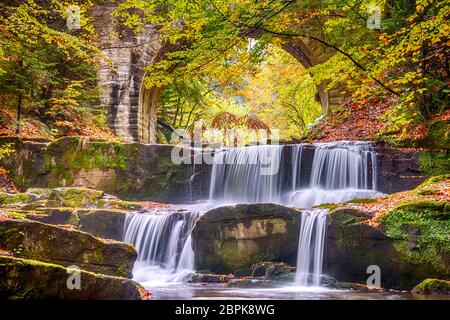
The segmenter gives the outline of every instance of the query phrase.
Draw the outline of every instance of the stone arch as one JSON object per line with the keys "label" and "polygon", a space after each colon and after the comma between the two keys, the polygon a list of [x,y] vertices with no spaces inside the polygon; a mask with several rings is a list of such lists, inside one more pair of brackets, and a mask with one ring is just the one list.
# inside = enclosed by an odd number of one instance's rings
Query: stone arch
{"label": "stone arch", "polygon": [[[157,110],[161,94],[163,88],[146,88],[144,82],[147,66],[161,59],[165,53],[175,49],[159,42],[158,32],[154,26],[148,26],[143,32],[136,34],[122,26],[111,13],[117,5],[113,2],[107,2],[94,13],[99,16],[96,26],[103,53],[109,58],[109,62],[102,64],[99,69],[99,83],[102,90],[101,104],[108,112],[108,123],[115,135],[122,136],[126,142],[156,143],[156,132]],[[305,67],[310,67],[324,62],[333,55],[333,51],[317,41],[304,38],[298,38],[286,40],[282,43],[282,48],[293,56]],[[326,91],[327,83],[323,83],[318,86],[318,93],[324,115],[331,108],[341,105],[344,99],[343,88],[336,87]]]}
{"label": "stone arch", "polygon": [[[153,88],[147,89],[142,83],[140,91],[138,115],[138,141],[146,143],[156,143],[156,131],[157,111],[160,97],[162,92],[162,88]],[[313,40],[303,39],[298,39],[294,41],[284,42],[281,47],[295,58],[306,68],[325,62],[328,59],[334,54],[332,50]],[[328,83],[324,82],[319,85],[317,89],[320,102],[322,106],[322,111],[325,115],[329,109],[336,107],[342,104],[345,96],[342,94],[343,88],[335,87],[330,90],[326,90]]]}
{"label": "stone arch", "polygon": [[[334,53],[334,51],[322,44],[314,40],[310,40],[305,38],[297,39],[294,41],[287,41],[282,44],[282,48],[296,59],[306,68],[308,68],[324,62],[330,58]],[[343,94],[344,88],[341,86],[336,86],[329,90],[326,89],[329,82],[322,82],[317,88],[320,102],[322,106],[322,111],[325,116],[328,110],[338,106],[343,103],[345,95]]]}

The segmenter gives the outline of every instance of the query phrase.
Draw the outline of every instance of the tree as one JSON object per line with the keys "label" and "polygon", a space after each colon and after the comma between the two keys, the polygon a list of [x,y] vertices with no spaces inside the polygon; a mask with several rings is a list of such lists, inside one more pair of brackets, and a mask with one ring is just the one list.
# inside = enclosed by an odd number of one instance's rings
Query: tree
{"label": "tree", "polygon": [[[100,51],[94,46],[93,37],[93,30],[89,27],[70,33],[65,27],[66,9],[71,2],[51,1],[40,2],[31,0],[23,2],[8,4],[1,4],[2,18],[0,25],[0,43],[2,50],[0,54],[0,91],[10,96],[15,103],[17,111],[16,133],[20,132],[21,117],[25,107],[29,108],[43,120],[64,121],[64,116],[67,109],[90,104],[97,99],[96,86],[96,60]],[[80,7],[84,13],[93,4],[87,1]],[[89,25],[89,18],[83,18],[81,23]]]}

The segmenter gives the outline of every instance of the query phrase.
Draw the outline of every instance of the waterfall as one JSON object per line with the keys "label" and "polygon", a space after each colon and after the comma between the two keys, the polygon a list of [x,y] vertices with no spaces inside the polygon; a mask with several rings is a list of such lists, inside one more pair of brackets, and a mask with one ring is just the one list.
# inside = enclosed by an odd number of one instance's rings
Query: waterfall
{"label": "waterfall", "polygon": [[[225,203],[247,203],[270,202],[305,208],[328,202],[343,202],[356,198],[375,197],[383,195],[376,191],[376,155],[371,143],[358,141],[341,141],[335,142],[314,144],[314,155],[311,166],[310,181],[302,181],[302,158],[305,144],[290,145],[291,155],[291,170],[283,170],[285,146],[275,145],[253,146],[218,150],[215,154],[211,174],[209,197],[211,201]],[[283,183],[289,180],[286,175],[291,172],[292,185],[289,191]],[[307,188],[301,187],[309,184]]]}
{"label": "waterfall", "polygon": [[[370,143],[354,141],[340,141],[331,143],[319,143],[315,144],[315,150],[311,173],[310,187],[320,187],[324,189],[331,190],[351,188],[355,189],[376,190],[376,155]],[[369,170],[369,160],[372,164],[371,170]]]}
{"label": "waterfall", "polygon": [[298,188],[298,183],[301,170],[301,153],[302,147],[298,146],[293,146],[293,152],[291,157],[293,166],[293,183],[296,187],[290,195],[288,204],[294,205],[298,207],[307,208],[324,203],[339,203],[358,198],[371,198],[383,195],[376,190],[377,165],[376,160],[376,154],[371,144],[367,142],[353,141],[338,141],[340,142],[322,143],[318,143],[314,144],[315,149],[311,169],[311,174],[308,188]]}
{"label": "waterfall", "polygon": [[[299,208],[309,208],[325,202],[341,202],[360,197],[373,197],[381,195],[376,189],[376,155],[370,143],[343,141],[339,142],[314,144],[314,153],[309,181],[301,181],[307,174],[302,158],[306,151],[303,144],[289,146],[269,145],[222,149],[215,152],[211,174],[210,187],[210,202],[204,205],[215,207],[228,203],[248,203],[269,202],[295,206]],[[196,204],[193,211],[164,209],[155,212],[127,214],[124,226],[124,241],[135,245],[138,253],[138,259],[133,271],[135,279],[148,287],[183,282],[194,270],[194,253],[192,249],[191,233],[200,214],[205,208],[200,209],[200,204]],[[325,237],[327,209],[307,209],[301,211],[301,224],[299,238],[296,281],[299,286],[320,285]],[[194,166],[190,182],[191,197],[193,192],[193,180],[196,174]],[[284,159],[290,149],[291,159]],[[290,162],[291,170],[283,167]],[[292,181],[292,186],[285,182]],[[292,175],[289,181],[288,173]]]}
{"label": "waterfall", "polygon": [[303,150],[303,144],[292,145],[292,191],[296,191],[298,184],[299,179],[300,181],[301,165],[301,161]]}
{"label": "waterfall", "polygon": [[[140,278],[138,281],[147,282],[154,280],[159,280],[163,277],[169,282],[179,282],[188,274],[194,271],[194,253],[192,249],[191,236],[191,232],[199,216],[198,212],[180,211],[166,211],[165,210],[149,213],[135,213],[126,215],[124,226],[124,234],[123,241],[135,245],[138,255],[137,266],[141,266],[136,270],[141,272],[139,277],[135,274],[135,278]],[[143,266],[152,267],[150,272],[144,272]]]}
{"label": "waterfall", "polygon": [[325,242],[326,224],[326,219],[328,211],[325,209],[317,209],[313,210],[304,210],[301,214],[301,221],[297,259],[297,268],[295,278],[295,283],[300,286],[308,286],[306,285],[320,286],[320,280],[322,273],[323,258]]}
{"label": "waterfall", "polygon": [[256,146],[233,148],[221,150],[215,154],[212,168],[210,190],[210,199],[223,202],[244,203],[267,202],[280,202],[282,170],[281,169],[281,154],[283,146],[275,145],[264,145],[262,146]]}

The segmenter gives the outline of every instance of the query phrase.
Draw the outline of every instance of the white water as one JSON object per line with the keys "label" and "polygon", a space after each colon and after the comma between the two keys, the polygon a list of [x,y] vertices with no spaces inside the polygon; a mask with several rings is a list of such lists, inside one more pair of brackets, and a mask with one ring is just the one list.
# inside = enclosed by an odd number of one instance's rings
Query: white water
{"label": "white water", "polygon": [[152,213],[141,213],[127,214],[124,226],[124,242],[130,243],[135,245],[138,255],[137,262],[133,271],[134,275],[134,279],[146,285],[157,285],[182,282],[194,272],[194,253],[192,249],[192,245],[191,232],[199,215],[199,212],[164,210],[160,210]]}
{"label": "white water", "polygon": [[211,176],[210,193],[210,200],[227,203],[243,203],[270,202],[279,203],[281,194],[281,177],[280,173],[281,161],[281,154],[283,147],[279,145],[265,145],[261,146],[255,146],[225,149],[215,153]]}
{"label": "white water", "polygon": [[210,186],[210,201],[225,204],[272,202],[302,208],[307,208],[324,203],[334,202],[338,203],[357,198],[371,198],[383,195],[376,191],[376,155],[370,143],[354,141],[340,141],[329,143],[320,143],[314,144],[315,151],[312,163],[309,181],[302,181],[302,157],[305,144],[290,145],[291,153],[291,188],[283,188],[283,182],[287,179],[289,174],[283,171],[284,154],[285,146],[273,145],[258,146],[224,149],[217,152],[214,158]]}
{"label": "white water", "polygon": [[[349,188],[356,189],[376,189],[376,154],[372,149],[371,144],[364,142],[342,141],[331,143],[321,143],[315,144],[315,150],[311,173],[310,187],[321,187],[327,190],[340,190]],[[369,159],[372,165],[371,168],[373,172],[371,180],[369,174]]]}
{"label": "white water", "polygon": [[304,210],[301,214],[301,222],[299,238],[299,242],[297,260],[297,267],[295,279],[295,283],[300,286],[306,286],[311,285],[316,286],[320,286],[320,280],[322,273],[324,247],[325,241],[326,221],[328,210],[322,209],[316,209],[312,210]]}
{"label": "white water", "polygon": [[[225,204],[271,202],[303,208],[308,208],[322,203],[341,202],[356,198],[382,196],[376,189],[376,155],[368,142],[340,142],[315,144],[315,151],[310,174],[302,174],[304,145],[291,145],[291,187],[283,186],[283,182],[287,180],[289,173],[284,172],[285,146],[271,145],[224,149],[216,152],[211,174],[210,189],[210,208]],[[194,254],[192,247],[191,232],[199,215],[199,210],[176,212],[172,210],[162,210],[152,213],[127,215],[124,228],[124,241],[135,245],[139,255],[134,270],[134,279],[140,282],[147,287],[163,286],[184,282],[194,270]],[[302,211],[302,220],[300,229],[296,281],[297,286],[319,286],[322,270],[327,211],[323,209],[307,209]],[[309,181],[301,181],[303,176],[310,176]]]}

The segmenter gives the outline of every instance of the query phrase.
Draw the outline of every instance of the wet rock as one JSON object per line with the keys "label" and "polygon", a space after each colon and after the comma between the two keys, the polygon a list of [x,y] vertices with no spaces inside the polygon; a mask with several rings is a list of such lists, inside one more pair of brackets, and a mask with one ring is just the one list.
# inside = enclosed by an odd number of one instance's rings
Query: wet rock
{"label": "wet rock", "polygon": [[230,273],[238,269],[250,266],[256,262],[269,261],[283,261],[295,263],[297,253],[300,215],[297,210],[274,204],[248,204],[222,207],[211,210],[199,218],[192,233],[194,250],[196,258],[196,264],[199,269],[208,270],[218,273]]}
{"label": "wet rock", "polygon": [[31,220],[37,221],[48,224],[61,225],[71,224],[77,227],[79,218],[78,217],[77,212],[75,208],[38,208],[38,209],[26,213],[26,217]]}
{"label": "wet rock", "polygon": [[76,265],[83,269],[93,272],[116,276],[127,277],[132,277],[132,269],[137,256],[135,249],[130,245],[116,241],[97,238],[87,233],[75,230],[69,230],[55,226],[25,219],[18,220],[0,220],[0,247],[5,250],[13,252],[15,256],[19,257],[30,258],[42,261],[54,263],[64,266]]}
{"label": "wet rock", "polygon": [[449,295],[450,293],[450,281],[445,280],[433,279],[426,279],[412,289],[412,293],[417,294],[428,294],[445,295]]}
{"label": "wet rock", "polygon": [[252,265],[252,277],[278,278],[290,274],[291,272],[295,272],[296,268],[281,262],[278,263],[274,262],[260,262]]}
{"label": "wet rock", "polygon": [[104,193],[101,191],[85,188],[79,188],[66,187],[62,188],[56,188],[52,190],[49,196],[48,200],[47,205],[51,207],[96,207],[105,203],[102,200]]}
{"label": "wet rock", "polygon": [[234,277],[238,278],[241,277],[248,277],[252,276],[252,268],[250,267],[243,267],[245,268],[240,268],[234,271],[233,276]]}
{"label": "wet rock", "polygon": [[230,275],[209,274],[200,273],[197,273],[193,274],[191,279],[190,282],[193,283],[225,283],[229,282],[232,278],[232,276]]}
{"label": "wet rock", "polygon": [[[411,211],[410,207],[399,207],[389,212],[378,227],[375,227],[363,222],[367,220],[367,213],[354,209],[336,209],[330,213],[327,223],[326,249],[324,259],[324,272],[340,281],[361,283],[365,283],[374,271],[368,271],[369,266],[379,267],[381,287],[406,290],[410,290],[419,282],[429,277],[439,277],[446,278],[450,277],[450,254],[446,242],[445,228],[430,228],[431,223],[442,227],[448,224],[448,214],[432,211],[445,206],[434,206],[427,209],[420,205],[418,211]],[[425,234],[416,229],[423,226]],[[424,216],[425,212],[429,212],[429,217]]]}
{"label": "wet rock", "polygon": [[78,228],[81,230],[103,238],[121,241],[123,237],[123,231],[125,219],[127,213],[126,211],[107,209],[79,209],[77,213],[79,220]]}
{"label": "wet rock", "polygon": [[34,260],[17,258],[8,256],[0,255],[0,299],[81,299],[79,300],[107,299],[141,300],[148,294],[144,288],[137,283],[129,279],[98,274],[82,270],[80,272],[80,289],[75,288],[70,290],[67,285],[67,279],[71,274],[69,270],[62,266]]}
{"label": "wet rock", "polygon": [[280,285],[281,284],[276,281],[267,279],[253,279],[249,278],[251,279],[233,279],[229,281],[226,285],[227,287],[242,288],[274,288],[280,286]]}

